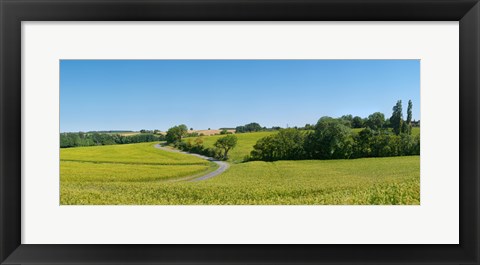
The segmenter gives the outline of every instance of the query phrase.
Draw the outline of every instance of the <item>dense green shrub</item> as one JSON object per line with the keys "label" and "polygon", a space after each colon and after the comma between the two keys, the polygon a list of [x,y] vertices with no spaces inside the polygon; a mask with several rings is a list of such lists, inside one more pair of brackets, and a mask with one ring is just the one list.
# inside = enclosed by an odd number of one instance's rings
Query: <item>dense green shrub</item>
{"label": "dense green shrub", "polygon": [[220,150],[216,148],[207,148],[203,146],[203,140],[199,137],[192,141],[192,139],[187,139],[187,141],[182,141],[174,143],[174,147],[180,150],[187,152],[194,153],[217,159],[221,159],[223,158],[222,154]]}
{"label": "dense green shrub", "polygon": [[340,120],[327,117],[322,117],[317,124],[313,132],[307,132],[297,129],[288,129],[280,130],[279,133],[262,138],[254,145],[254,149],[245,160],[253,160],[274,161],[278,160],[327,159],[344,159],[368,157],[386,157],[395,156],[420,155],[420,139],[419,135],[413,136],[407,133],[401,133],[397,136],[394,132],[374,126],[379,130],[373,130],[369,127],[355,133]]}
{"label": "dense green shrub", "polygon": [[321,117],[316,125],[314,132],[309,134],[306,140],[305,147],[304,146],[308,158],[315,159],[336,159],[347,158],[351,157],[353,145],[352,132],[350,128],[346,126],[342,120],[334,119],[330,117]]}
{"label": "dense green shrub", "polygon": [[251,157],[246,159],[255,160],[273,161],[278,160],[296,160],[305,158],[305,153],[304,144],[306,136],[304,132],[297,129],[281,129],[277,134],[273,134],[269,136],[263,138],[258,141],[254,147],[254,149],[251,153]]}

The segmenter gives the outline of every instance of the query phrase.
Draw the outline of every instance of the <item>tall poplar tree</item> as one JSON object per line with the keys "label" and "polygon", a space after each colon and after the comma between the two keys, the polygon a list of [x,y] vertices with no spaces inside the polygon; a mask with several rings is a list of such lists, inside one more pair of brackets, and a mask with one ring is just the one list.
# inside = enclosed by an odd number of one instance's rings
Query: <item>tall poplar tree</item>
{"label": "tall poplar tree", "polygon": [[392,109],[393,111],[392,115],[390,119],[390,123],[392,127],[395,134],[398,135],[402,132],[403,122],[402,103],[401,99],[400,101],[399,99],[396,104]]}
{"label": "tall poplar tree", "polygon": [[412,109],[413,105],[411,100],[408,101],[407,116],[406,123],[407,133],[410,134],[411,134],[411,130],[412,126],[411,124],[412,118]]}

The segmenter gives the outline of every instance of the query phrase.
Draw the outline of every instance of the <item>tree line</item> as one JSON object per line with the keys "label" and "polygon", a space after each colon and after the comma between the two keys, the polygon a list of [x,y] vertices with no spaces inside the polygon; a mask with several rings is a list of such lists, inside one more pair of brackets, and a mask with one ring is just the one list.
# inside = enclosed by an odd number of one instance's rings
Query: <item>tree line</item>
{"label": "tree line", "polygon": [[87,146],[106,145],[125,144],[146,142],[161,141],[165,140],[165,136],[148,133],[143,133],[129,136],[125,136],[118,134],[93,133],[75,132],[76,133],[69,132],[71,133],[60,133],[60,147],[63,148],[74,147]]}
{"label": "tree line", "polygon": [[[413,105],[410,99],[408,103],[406,120],[403,120],[402,111],[402,103],[400,99],[393,108],[392,118],[386,119],[384,113],[376,112],[364,118],[358,116],[348,115],[344,115],[337,119],[344,125],[350,128],[359,129],[366,128],[370,128],[374,130],[389,128],[393,130],[397,134],[402,133],[408,133],[414,127],[420,127],[420,121],[412,120],[412,111]],[[285,129],[279,126],[272,126],[271,128],[263,127],[258,123],[254,122],[248,124],[235,127],[235,133],[244,133],[264,131],[276,131]],[[316,125],[306,124],[302,127],[293,127],[294,129],[303,130],[314,130]]]}
{"label": "tree line", "polygon": [[[315,125],[299,129],[297,128],[281,129],[278,133],[262,138],[255,144],[254,149],[245,160],[261,160],[265,161],[315,159],[345,159],[367,157],[379,157],[413,155],[420,155],[420,136],[411,136],[412,126],[416,123],[412,123],[412,102],[408,101],[407,116],[406,120],[403,120],[402,103],[400,99],[392,109],[392,114],[389,119],[385,119],[385,115],[379,112],[373,113],[364,119],[346,115],[339,118],[321,117]],[[363,128],[357,134],[351,128]]]}

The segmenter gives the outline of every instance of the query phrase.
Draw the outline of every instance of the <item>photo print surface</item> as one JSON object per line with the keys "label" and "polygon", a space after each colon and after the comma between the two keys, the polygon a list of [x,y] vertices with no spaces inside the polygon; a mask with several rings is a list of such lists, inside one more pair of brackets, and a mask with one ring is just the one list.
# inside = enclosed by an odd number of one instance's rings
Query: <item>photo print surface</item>
{"label": "photo print surface", "polygon": [[420,60],[60,60],[60,205],[420,205]]}

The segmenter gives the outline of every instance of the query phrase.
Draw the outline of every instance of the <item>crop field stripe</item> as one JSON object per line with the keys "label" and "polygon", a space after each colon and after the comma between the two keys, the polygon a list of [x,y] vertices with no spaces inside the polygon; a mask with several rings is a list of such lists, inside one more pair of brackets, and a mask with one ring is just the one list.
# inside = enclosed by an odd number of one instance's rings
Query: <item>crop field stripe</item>
{"label": "crop field stripe", "polygon": [[117,145],[104,146],[82,147],[71,148],[65,149],[61,149],[60,154],[61,160],[68,161],[91,161],[102,162],[133,163],[148,164],[146,163],[159,164],[203,164],[207,165],[208,161],[188,155],[177,153],[168,152],[154,148],[155,142],[149,143]]}
{"label": "crop field stripe", "polygon": [[99,183],[106,183],[111,182],[118,183],[122,182],[129,183],[142,183],[163,181],[166,180],[188,180],[203,176],[211,172],[215,171],[218,167],[214,162],[207,165],[146,165],[121,164],[99,163],[88,163],[73,161],[62,161],[60,164],[61,173],[60,178],[62,185],[70,183],[89,183],[93,185],[99,185]]}
{"label": "crop field stripe", "polygon": [[138,165],[164,165],[175,166],[196,165],[204,165],[207,163],[203,162],[197,162],[193,163],[189,162],[181,163],[163,163],[143,162],[126,162],[108,161],[104,161],[84,160],[66,159],[62,159],[59,161],[74,162],[86,163],[105,164],[117,164]]}

